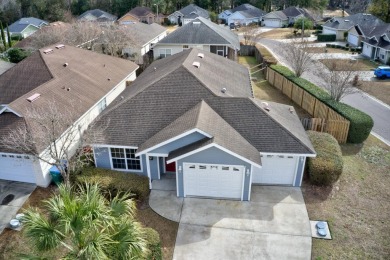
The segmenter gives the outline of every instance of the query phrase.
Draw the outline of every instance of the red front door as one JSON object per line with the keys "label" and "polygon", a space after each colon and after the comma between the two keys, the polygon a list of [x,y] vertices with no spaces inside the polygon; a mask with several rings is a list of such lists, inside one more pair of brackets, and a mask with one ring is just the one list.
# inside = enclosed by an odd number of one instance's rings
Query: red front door
{"label": "red front door", "polygon": [[166,172],[176,172],[176,166],[175,162],[173,162],[169,164],[166,163]]}

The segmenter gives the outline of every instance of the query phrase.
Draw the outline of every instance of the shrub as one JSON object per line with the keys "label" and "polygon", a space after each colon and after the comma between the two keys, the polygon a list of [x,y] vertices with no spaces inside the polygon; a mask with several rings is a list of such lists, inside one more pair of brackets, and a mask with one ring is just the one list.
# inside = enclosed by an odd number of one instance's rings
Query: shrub
{"label": "shrub", "polygon": [[160,260],[162,259],[161,242],[160,237],[157,231],[151,228],[144,228],[145,238],[147,242],[147,246],[149,250],[146,256],[145,255],[145,259]]}
{"label": "shrub", "polygon": [[336,35],[332,34],[318,34],[317,40],[321,42],[334,41],[336,40]]}
{"label": "shrub", "polygon": [[326,44],[326,47],[331,47],[331,44]]}
{"label": "shrub", "polygon": [[263,58],[263,59],[268,65],[277,64],[277,60],[266,48],[261,45],[256,45],[257,50],[258,50]]}
{"label": "shrub", "polygon": [[348,143],[361,143],[368,138],[369,135],[373,126],[373,120],[370,116],[363,112],[346,104],[333,100],[328,92],[314,84],[310,82],[305,79],[295,76],[293,72],[286,67],[279,65],[272,65],[271,68],[284,76],[303,89],[334,110],[349,121],[350,121],[350,125],[347,140]]}
{"label": "shrub", "polygon": [[90,183],[98,183],[104,192],[108,192],[112,195],[116,195],[118,192],[127,191],[135,195],[135,198],[141,200],[147,197],[149,193],[149,182],[148,177],[143,176],[133,173],[127,173],[105,169],[90,167],[82,169],[81,174],[75,175],[76,182],[81,183],[87,182]]}
{"label": "shrub", "polygon": [[341,150],[339,145],[337,141],[334,137],[327,133],[323,133],[311,131],[308,131],[308,135],[317,154],[316,158],[308,158],[308,168],[309,178],[311,183],[316,185],[327,186],[331,185],[336,182],[339,178],[343,170],[343,160]]}
{"label": "shrub", "polygon": [[13,63],[17,63],[21,61],[30,55],[30,53],[18,48],[13,48],[8,50],[7,54],[9,61]]}

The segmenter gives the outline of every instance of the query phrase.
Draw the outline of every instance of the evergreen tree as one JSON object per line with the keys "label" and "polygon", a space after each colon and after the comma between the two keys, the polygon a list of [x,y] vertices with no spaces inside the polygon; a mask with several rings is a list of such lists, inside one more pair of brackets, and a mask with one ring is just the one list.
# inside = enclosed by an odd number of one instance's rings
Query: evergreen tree
{"label": "evergreen tree", "polygon": [[390,1],[388,0],[372,0],[372,1],[367,10],[367,12],[378,17],[379,18],[388,23],[390,22]]}
{"label": "evergreen tree", "polygon": [[6,49],[7,49],[6,40],[3,26],[1,22],[0,23],[1,37],[2,42],[5,48]]}
{"label": "evergreen tree", "polygon": [[7,23],[7,35],[9,48],[13,47],[12,46],[12,42],[9,30],[8,26],[9,27]]}

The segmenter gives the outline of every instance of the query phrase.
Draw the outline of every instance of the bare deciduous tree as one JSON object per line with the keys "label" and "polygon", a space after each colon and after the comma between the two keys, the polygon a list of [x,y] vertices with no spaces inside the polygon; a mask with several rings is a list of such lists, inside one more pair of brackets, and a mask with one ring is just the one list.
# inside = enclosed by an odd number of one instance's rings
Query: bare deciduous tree
{"label": "bare deciduous tree", "polygon": [[358,91],[354,86],[354,81],[357,81],[356,77],[357,73],[356,71],[357,61],[349,60],[336,60],[332,59],[326,60],[326,59],[321,62],[327,67],[322,70],[318,70],[317,73],[321,78],[323,78],[326,89],[330,92],[331,98],[339,102],[344,96],[352,94]]}
{"label": "bare deciduous tree", "polygon": [[78,118],[78,114],[75,108],[60,109],[54,102],[50,102],[45,108],[32,108],[24,113],[26,124],[17,128],[12,130],[8,135],[4,136],[0,139],[0,145],[8,150],[18,153],[31,155],[36,159],[57,167],[66,183],[69,183],[69,174],[88,164],[92,160],[90,152],[86,150],[87,144],[91,144],[99,134],[99,130],[92,133],[85,131],[87,126],[81,122],[75,123]]}
{"label": "bare deciduous tree", "polygon": [[257,44],[258,40],[262,39],[261,38],[261,34],[259,32],[259,27],[255,25],[249,25],[245,27],[242,27],[241,31],[243,32],[244,44],[245,45],[249,45],[253,46]]}
{"label": "bare deciduous tree", "polygon": [[298,78],[299,77],[306,71],[309,70],[312,65],[312,61],[313,53],[309,52],[308,49],[310,47],[307,41],[305,40],[297,39],[293,39],[290,43],[285,43],[282,49],[285,53],[285,55],[289,60],[291,64],[292,68]]}

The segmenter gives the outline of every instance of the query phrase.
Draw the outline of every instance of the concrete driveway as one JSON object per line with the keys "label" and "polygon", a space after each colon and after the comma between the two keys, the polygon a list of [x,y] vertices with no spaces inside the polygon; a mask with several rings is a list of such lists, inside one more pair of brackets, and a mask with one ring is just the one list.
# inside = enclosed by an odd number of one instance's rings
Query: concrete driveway
{"label": "concrete driveway", "polygon": [[[184,259],[311,259],[311,238],[310,223],[300,188],[280,187],[252,186],[251,202],[247,202],[193,198],[188,198],[175,200],[172,204],[163,206],[162,213],[168,216],[170,211],[180,222],[176,242],[173,259],[179,260]],[[160,191],[152,190],[150,205],[158,214],[160,209],[152,200],[160,195],[168,199],[175,195],[176,191]],[[182,210],[179,216],[177,212],[181,205]]]}
{"label": "concrete driveway", "polygon": [[36,185],[32,184],[12,181],[0,180],[0,235],[4,229],[4,228],[8,227],[9,221],[14,218],[16,214],[21,207],[36,187]]}

